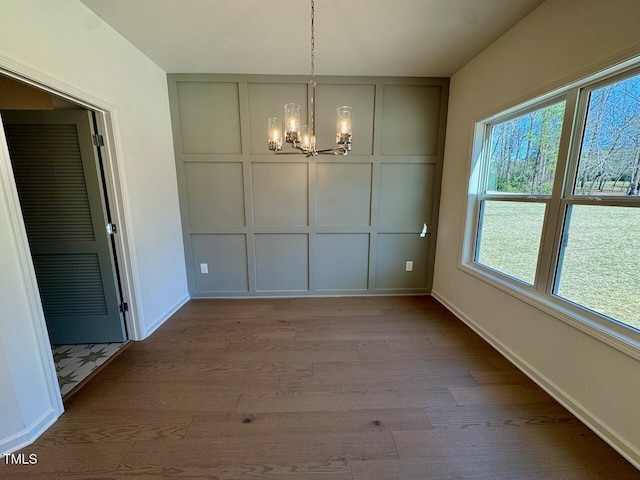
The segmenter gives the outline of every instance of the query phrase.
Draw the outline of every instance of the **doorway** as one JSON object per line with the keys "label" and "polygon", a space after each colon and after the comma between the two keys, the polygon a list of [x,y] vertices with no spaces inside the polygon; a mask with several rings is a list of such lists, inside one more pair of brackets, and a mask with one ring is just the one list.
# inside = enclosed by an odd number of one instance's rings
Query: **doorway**
{"label": "doorway", "polygon": [[126,321],[128,305],[124,298],[115,239],[117,224],[112,221],[103,156],[104,136],[100,130],[96,112],[76,103],[3,76],[0,80],[0,113],[31,255],[62,397],[71,395],[128,343]]}

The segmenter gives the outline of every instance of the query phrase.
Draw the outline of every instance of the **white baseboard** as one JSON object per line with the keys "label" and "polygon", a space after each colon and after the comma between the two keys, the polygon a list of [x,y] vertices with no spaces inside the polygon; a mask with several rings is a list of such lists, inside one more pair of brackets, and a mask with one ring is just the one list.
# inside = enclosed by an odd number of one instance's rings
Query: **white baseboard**
{"label": "white baseboard", "polygon": [[423,291],[411,293],[369,293],[365,290],[361,292],[347,293],[324,293],[320,290],[318,294],[310,294],[306,293],[291,295],[278,295],[263,291],[258,293],[246,294],[240,296],[232,295],[210,295],[194,296],[190,299],[199,300],[246,300],[269,299],[292,299],[309,298],[311,299],[326,298],[371,297],[392,297],[425,296],[430,296],[431,293]]}
{"label": "white baseboard", "polygon": [[151,325],[145,329],[144,335],[142,339],[143,340],[147,338],[152,334],[169,318],[188,301],[190,300],[190,296],[188,294],[171,307],[162,315]]}
{"label": "white baseboard", "polygon": [[640,469],[640,451],[635,446],[619,435],[586,408],[578,401],[567,393],[558,385],[551,381],[543,374],[484,329],[473,321],[470,317],[461,311],[437,291],[433,290],[431,295],[441,303],[459,319],[495,348],[533,381],[586,425],[613,448],[637,468]]}
{"label": "white baseboard", "polygon": [[4,456],[19,450],[31,444],[58,419],[59,415],[58,416],[53,408],[50,408],[30,425],[24,429],[6,438],[0,440],[0,457]]}

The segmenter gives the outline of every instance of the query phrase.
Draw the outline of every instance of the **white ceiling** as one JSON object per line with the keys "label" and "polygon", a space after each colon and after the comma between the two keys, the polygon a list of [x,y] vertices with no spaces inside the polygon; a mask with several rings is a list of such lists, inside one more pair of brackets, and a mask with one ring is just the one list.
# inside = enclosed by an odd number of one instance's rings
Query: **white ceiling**
{"label": "white ceiling", "polygon": [[[316,74],[321,75],[450,76],[542,2],[544,0],[315,0]],[[310,74],[310,0],[80,0],[167,72],[253,73],[268,74]]]}

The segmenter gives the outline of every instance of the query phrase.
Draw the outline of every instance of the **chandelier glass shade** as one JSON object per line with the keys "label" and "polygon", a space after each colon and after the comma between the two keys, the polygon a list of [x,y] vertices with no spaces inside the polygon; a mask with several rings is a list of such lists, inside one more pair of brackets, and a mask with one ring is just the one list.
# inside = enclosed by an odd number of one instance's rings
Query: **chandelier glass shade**
{"label": "chandelier glass shade", "polygon": [[[278,118],[273,117],[268,119],[268,148],[275,153],[282,153],[283,141],[289,144],[295,149],[305,154],[309,157],[321,154],[338,155],[347,155],[351,149],[352,135],[352,109],[348,106],[341,106],[336,109],[337,118],[336,129],[336,147],[320,150],[316,149],[316,143],[314,119],[316,118],[315,111],[315,92],[316,88],[315,75],[315,51],[314,19],[315,15],[314,0],[311,0],[311,79],[309,83],[310,95],[309,107],[310,115],[310,121],[308,125],[301,122],[301,105],[293,103],[284,104],[284,123]],[[284,152],[288,153],[298,153],[296,152]]]}

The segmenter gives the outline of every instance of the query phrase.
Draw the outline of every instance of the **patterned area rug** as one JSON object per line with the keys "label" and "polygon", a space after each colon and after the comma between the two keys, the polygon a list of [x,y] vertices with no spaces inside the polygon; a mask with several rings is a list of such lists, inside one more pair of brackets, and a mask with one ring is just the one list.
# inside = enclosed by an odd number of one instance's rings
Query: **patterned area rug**
{"label": "patterned area rug", "polygon": [[102,344],[53,345],[52,348],[59,383],[63,397],[120,349],[125,343],[104,343]]}

